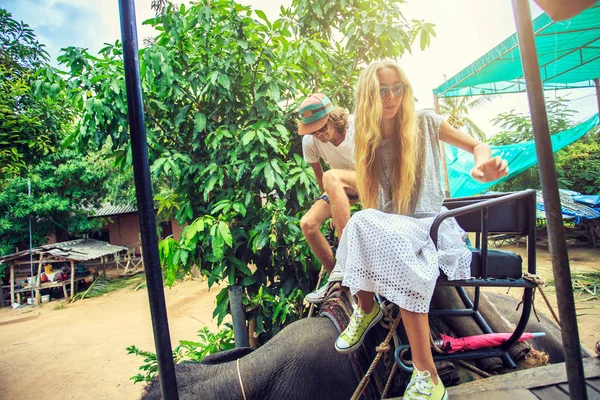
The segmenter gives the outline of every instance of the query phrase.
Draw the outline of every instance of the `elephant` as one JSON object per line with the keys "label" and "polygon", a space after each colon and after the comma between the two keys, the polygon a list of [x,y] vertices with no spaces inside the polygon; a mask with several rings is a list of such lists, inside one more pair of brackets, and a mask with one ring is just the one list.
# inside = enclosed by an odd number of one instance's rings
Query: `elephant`
{"label": "elephant", "polygon": [[[238,363],[246,399],[274,400],[279,399],[336,399],[345,400],[350,399],[359,382],[349,356],[338,353],[333,346],[339,333],[331,319],[320,317],[302,319],[292,323],[258,349],[242,348],[227,351],[206,357],[202,363],[185,362],[175,366],[180,399],[244,399],[242,388],[238,374]],[[550,357],[550,362],[563,362],[563,358],[559,332],[556,325],[543,316],[540,324],[532,315],[527,328],[531,331],[543,331],[548,333],[545,338],[534,339],[530,344],[536,349],[547,353]],[[498,314],[506,317],[513,325],[518,319],[518,315],[515,311],[517,301],[508,296],[490,293],[490,302],[496,307]],[[159,383],[156,379],[146,386],[142,399],[161,399]],[[377,343],[369,344],[364,341],[374,349]],[[400,396],[402,392],[393,394]]]}

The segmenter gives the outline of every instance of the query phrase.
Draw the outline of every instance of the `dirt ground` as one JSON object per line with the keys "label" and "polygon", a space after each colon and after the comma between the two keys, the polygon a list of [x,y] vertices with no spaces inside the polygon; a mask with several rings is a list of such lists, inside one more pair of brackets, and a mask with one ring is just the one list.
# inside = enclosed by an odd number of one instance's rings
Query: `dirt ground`
{"label": "dirt ground", "polygon": [[[135,345],[140,349],[154,351],[154,347],[147,291],[126,288],[97,298],[84,299],[55,311],[54,306],[62,302],[53,301],[34,308],[30,306],[15,310],[6,307],[0,308],[0,399],[139,399],[144,383],[133,384],[129,378],[136,375],[143,360],[140,356],[127,355],[126,346]],[[187,281],[165,289],[172,345],[176,346],[181,339],[193,340],[198,330],[205,326],[216,332],[216,321],[211,320],[215,298],[220,289],[215,286],[208,292],[206,282]]]}
{"label": "dirt ground", "polygon": [[[53,309],[59,302],[53,301],[40,307],[13,310],[7,307],[0,309],[0,399],[138,399],[143,385],[134,384],[128,379],[136,374],[143,358],[126,354],[125,347],[133,345],[148,351],[154,349],[146,289],[133,292],[129,287],[97,298],[86,299],[57,310]],[[216,331],[216,322],[211,319],[218,287],[208,292],[206,282],[188,281],[166,290],[166,295],[172,343],[176,345],[180,339],[194,339],[198,329],[206,326]],[[590,349],[600,338],[600,299],[584,301],[590,296],[576,296],[581,342]],[[600,249],[570,248],[569,253],[572,272],[600,271]],[[552,279],[550,256],[545,250],[538,250],[538,273],[546,280]],[[535,299],[538,312],[550,315],[539,294]],[[503,246],[502,249],[517,252],[526,258],[523,247]],[[553,288],[546,288],[546,292],[555,306],[556,300]],[[508,294],[520,298],[519,290],[512,289]]]}
{"label": "dirt ground", "polygon": [[[581,343],[593,352],[595,343],[600,340],[600,291],[596,296],[575,294],[579,334]],[[600,248],[568,247],[570,269],[572,274],[591,272],[600,272]],[[554,280],[550,254],[545,250],[537,249],[537,274],[546,282]],[[527,264],[527,254],[524,246],[505,245],[498,248],[501,250],[512,251],[519,254],[523,259],[524,269]],[[552,318],[547,306],[540,294],[536,294],[534,303],[536,311]],[[558,310],[554,286],[547,286],[544,291],[558,316]],[[520,299],[523,291],[513,288],[507,293],[514,297]],[[506,294],[506,289],[486,289]],[[531,319],[536,317],[532,314]]]}

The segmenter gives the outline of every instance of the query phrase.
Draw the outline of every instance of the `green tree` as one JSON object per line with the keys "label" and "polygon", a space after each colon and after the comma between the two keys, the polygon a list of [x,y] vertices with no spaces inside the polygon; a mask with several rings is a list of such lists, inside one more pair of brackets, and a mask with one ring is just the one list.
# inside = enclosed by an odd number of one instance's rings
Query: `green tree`
{"label": "green tree", "polygon": [[491,102],[494,96],[482,96],[477,98],[467,97],[447,97],[442,99],[440,103],[440,114],[445,117],[449,124],[455,128],[461,130],[475,138],[482,140],[486,140],[486,133],[472,120],[468,116],[469,111],[480,107],[487,103]]}
{"label": "green tree", "polygon": [[[92,230],[99,229],[102,222],[98,219],[88,220],[92,208],[99,206],[105,195],[104,182],[107,177],[107,170],[102,168],[97,156],[92,155],[84,157],[74,150],[67,150],[47,156],[43,161],[30,168],[28,176],[17,176],[4,181],[4,187],[0,194],[0,255],[12,253],[17,246],[21,249],[29,247],[29,216],[32,216],[33,230],[33,246],[46,243],[47,237],[53,233],[59,241],[79,236]],[[31,196],[27,195],[29,182],[31,186]]]}
{"label": "green tree", "polygon": [[585,194],[596,194],[600,193],[600,136],[597,129],[596,132],[588,133],[586,137],[570,145],[565,150],[557,152],[556,166],[564,186],[572,190]]}
{"label": "green tree", "polygon": [[[501,113],[491,121],[496,125],[501,127],[502,131],[489,139],[488,143],[492,145],[500,145],[513,144],[534,139],[531,117],[528,113],[517,113],[514,109],[510,111]],[[569,104],[567,99],[559,97],[555,99],[546,99],[546,106],[549,128],[550,135],[569,129],[576,124],[574,117],[578,112],[569,108]]]}
{"label": "green tree", "polygon": [[[596,193],[600,191],[600,165],[596,151],[599,142],[597,133],[590,132],[583,138],[556,153],[555,158],[559,187],[586,193]],[[488,143],[495,145],[506,145],[533,140],[533,132],[530,114],[515,113],[512,109],[510,112],[502,113],[492,120],[504,130],[489,139]],[[574,118],[578,112],[569,108],[568,100],[560,97],[554,100],[546,100],[549,127],[549,131],[551,135],[571,128],[577,124]],[[538,165],[535,165],[512,179],[493,186],[490,190],[507,191],[521,190],[529,188],[540,188]]]}
{"label": "green tree", "polygon": [[[264,12],[229,1],[201,1],[188,7],[167,5],[164,13],[144,22],[155,27],[160,33],[139,53],[152,175],[159,187],[156,197],[160,215],[173,215],[185,227],[179,241],[169,238],[160,243],[160,252],[168,283],[172,283],[178,271],[190,269],[196,263],[209,278],[209,285],[219,282],[246,287],[245,303],[249,317],[256,321],[256,333],[266,333],[266,337],[303,314],[303,294],[314,288],[319,267],[299,228],[299,218],[319,192],[311,169],[294,150],[297,102],[316,87],[331,94],[337,104],[349,106],[352,86],[361,66],[373,58],[399,57],[418,37],[423,48],[429,43],[432,25],[417,21],[406,23],[398,7],[401,1],[352,0],[343,6],[327,1],[296,1],[274,21],[269,21]],[[77,48],[68,48],[58,60],[68,68],[68,92],[81,115],[75,134],[69,138],[82,146],[112,144],[117,165],[130,169],[131,155],[127,125],[121,44],[117,42],[102,49],[97,57]],[[225,287],[218,295],[215,313],[220,322],[228,311],[228,293]]]}
{"label": "green tree", "polygon": [[[72,114],[64,95],[60,90],[60,85],[54,80],[52,71],[44,69],[48,56],[43,45],[37,41],[33,32],[26,24],[13,20],[10,13],[0,8],[0,177],[17,176],[25,172],[28,166],[40,161],[45,156],[55,151],[61,140],[61,133],[72,120]],[[43,85],[36,74],[47,72]]]}
{"label": "green tree", "polygon": [[[74,111],[66,91],[66,82],[47,64],[48,58],[43,45],[37,41],[34,33],[25,23],[15,21],[8,12],[0,8],[0,236],[0,255],[13,252],[16,246],[22,249],[29,246],[29,218],[32,220],[33,246],[44,244],[51,233],[60,241],[73,236],[79,236],[100,226],[100,220],[88,220],[93,208],[100,204],[107,192],[105,183],[110,174],[110,166],[104,158],[106,152],[88,155],[83,155],[76,146],[61,145],[73,127]],[[30,183],[32,195],[27,194]]]}

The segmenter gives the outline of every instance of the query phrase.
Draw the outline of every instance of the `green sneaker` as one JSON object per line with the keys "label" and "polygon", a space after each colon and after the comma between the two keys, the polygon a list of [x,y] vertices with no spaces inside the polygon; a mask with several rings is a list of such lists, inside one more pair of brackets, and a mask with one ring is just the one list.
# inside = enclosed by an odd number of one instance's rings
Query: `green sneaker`
{"label": "green sneaker", "polygon": [[337,339],[335,345],[337,351],[344,354],[355,351],[362,343],[368,331],[380,321],[383,315],[382,311],[378,303],[374,302],[373,310],[367,314],[358,306],[350,318],[350,321],[347,327]]}
{"label": "green sneaker", "polygon": [[429,371],[419,371],[415,368],[405,391],[403,398],[405,400],[448,400],[448,396],[446,390],[441,381],[441,378],[438,377],[438,385],[434,384]]}

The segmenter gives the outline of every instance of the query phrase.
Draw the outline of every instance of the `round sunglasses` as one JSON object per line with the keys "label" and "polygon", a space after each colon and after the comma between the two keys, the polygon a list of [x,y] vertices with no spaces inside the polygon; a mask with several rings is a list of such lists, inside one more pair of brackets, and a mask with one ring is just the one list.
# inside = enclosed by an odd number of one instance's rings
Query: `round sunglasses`
{"label": "round sunglasses", "polygon": [[404,84],[397,84],[392,86],[388,86],[380,85],[380,95],[382,99],[386,97],[387,96],[389,91],[391,90],[394,96],[394,97],[403,96],[406,91],[408,87],[408,85]]}

